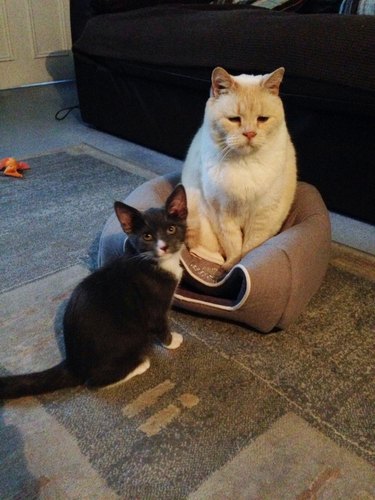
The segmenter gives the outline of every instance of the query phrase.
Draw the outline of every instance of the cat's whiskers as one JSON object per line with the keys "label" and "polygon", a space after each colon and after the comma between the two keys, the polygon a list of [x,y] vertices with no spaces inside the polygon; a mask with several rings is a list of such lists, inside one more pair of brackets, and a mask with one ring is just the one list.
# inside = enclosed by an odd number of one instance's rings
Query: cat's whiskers
{"label": "cat's whiskers", "polygon": [[154,259],[155,257],[152,251],[146,251],[148,252],[143,252],[129,258],[126,259],[130,261],[132,260],[137,261],[149,261]]}
{"label": "cat's whiskers", "polygon": [[220,142],[218,145],[219,147],[217,155],[217,158],[219,162],[224,161],[230,154],[232,150],[231,146],[226,143],[227,142],[223,140],[221,145]]}
{"label": "cat's whiskers", "polygon": [[237,135],[229,135],[224,139],[217,143],[219,148],[218,155],[218,160],[223,161],[227,159],[230,155],[238,153],[241,148],[244,144],[242,142],[242,137]]}

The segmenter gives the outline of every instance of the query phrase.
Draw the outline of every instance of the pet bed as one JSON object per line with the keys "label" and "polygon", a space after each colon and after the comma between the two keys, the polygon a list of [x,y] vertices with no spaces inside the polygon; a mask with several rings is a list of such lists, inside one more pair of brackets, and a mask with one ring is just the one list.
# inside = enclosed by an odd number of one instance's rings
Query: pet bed
{"label": "pet bed", "polygon": [[[330,255],[331,237],[329,216],[325,205],[316,187],[299,181],[295,201],[288,217],[279,233],[249,253],[223,278],[218,266],[192,255],[185,249],[180,260],[184,268],[184,275],[174,297],[174,306],[201,314],[238,322],[265,333],[277,328],[284,329],[296,320],[320,285],[325,275]],[[176,173],[146,181],[127,197],[125,202],[141,210],[154,206],[162,206],[174,187],[180,180],[180,174]],[[114,213],[106,223],[101,236],[99,245],[98,264],[103,265],[112,259],[126,252],[126,236],[122,231]]]}

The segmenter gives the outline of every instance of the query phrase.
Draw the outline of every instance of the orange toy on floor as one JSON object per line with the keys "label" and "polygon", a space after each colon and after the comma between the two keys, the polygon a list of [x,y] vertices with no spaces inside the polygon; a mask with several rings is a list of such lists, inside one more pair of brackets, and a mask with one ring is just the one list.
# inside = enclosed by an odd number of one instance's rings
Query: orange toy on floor
{"label": "orange toy on floor", "polygon": [[0,170],[4,170],[4,175],[11,176],[19,178],[23,178],[23,176],[19,171],[30,169],[29,165],[27,163],[23,162],[18,162],[15,158],[9,157],[1,160],[0,161]]}

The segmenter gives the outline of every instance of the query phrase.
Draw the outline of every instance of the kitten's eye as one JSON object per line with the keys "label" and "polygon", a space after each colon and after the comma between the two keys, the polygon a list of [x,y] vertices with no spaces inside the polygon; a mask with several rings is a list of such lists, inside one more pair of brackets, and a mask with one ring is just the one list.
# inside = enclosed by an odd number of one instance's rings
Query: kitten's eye
{"label": "kitten's eye", "polygon": [[236,123],[240,124],[241,122],[241,117],[237,116],[232,116],[234,117],[228,117],[228,120],[232,122],[232,123]]}
{"label": "kitten's eye", "polygon": [[170,234],[175,234],[176,232],[176,226],[174,225],[170,225],[172,226],[169,226],[167,230],[167,234],[172,235]]}
{"label": "kitten's eye", "polygon": [[258,116],[257,120],[259,121],[257,122],[263,123],[267,122],[269,118],[270,117],[264,116]]}
{"label": "kitten's eye", "polygon": [[143,235],[143,239],[146,241],[152,241],[153,239],[153,237],[151,233],[144,233]]}

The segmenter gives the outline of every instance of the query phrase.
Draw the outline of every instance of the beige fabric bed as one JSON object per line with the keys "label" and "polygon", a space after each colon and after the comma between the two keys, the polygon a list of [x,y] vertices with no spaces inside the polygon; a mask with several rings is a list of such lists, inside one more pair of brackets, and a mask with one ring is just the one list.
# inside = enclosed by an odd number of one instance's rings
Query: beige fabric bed
{"label": "beige fabric bed", "polygon": [[[329,214],[318,191],[311,185],[299,182],[293,207],[280,233],[252,251],[222,279],[218,279],[218,268],[213,264],[192,256],[186,250],[182,256],[182,264],[185,268],[184,276],[175,295],[174,305],[189,311],[239,322],[263,332],[268,332],[275,328],[285,328],[294,321],[303,310],[312,296],[318,289],[326,272],[330,255],[331,237]],[[156,178],[143,184],[128,196],[125,202],[141,210],[162,205],[173,188],[181,180],[178,173]],[[124,252],[125,236],[113,214],[104,227],[99,246],[99,266]]]}

